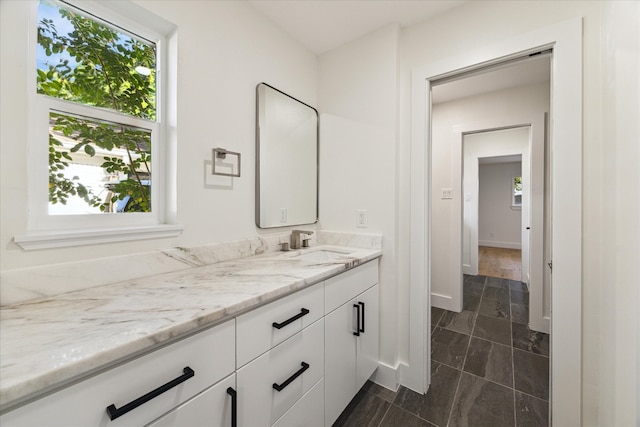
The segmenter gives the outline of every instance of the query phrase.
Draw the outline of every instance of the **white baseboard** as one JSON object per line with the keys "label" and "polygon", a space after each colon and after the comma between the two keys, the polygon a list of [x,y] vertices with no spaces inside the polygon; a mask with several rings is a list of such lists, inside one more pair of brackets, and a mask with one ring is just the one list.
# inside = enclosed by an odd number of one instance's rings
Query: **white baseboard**
{"label": "white baseboard", "polygon": [[395,367],[385,364],[381,362],[378,362],[378,367],[370,379],[370,380],[379,385],[393,391],[397,391],[400,385],[399,377],[400,367],[401,364],[399,364]]}
{"label": "white baseboard", "polygon": [[431,306],[451,311],[459,312],[459,308],[454,306],[453,298],[451,296],[433,293],[431,293]]}
{"label": "white baseboard", "polygon": [[546,316],[542,316],[535,319],[536,316],[531,316],[529,324],[529,329],[536,331],[545,333],[550,334],[550,317]]}
{"label": "white baseboard", "polygon": [[463,264],[462,268],[463,272],[463,274],[470,275],[474,275],[472,276],[478,275],[477,264],[475,271],[470,264]]}
{"label": "white baseboard", "polygon": [[515,249],[521,250],[521,243],[515,242],[507,242],[491,241],[487,241],[479,240],[478,243],[479,246],[492,247],[498,248]]}

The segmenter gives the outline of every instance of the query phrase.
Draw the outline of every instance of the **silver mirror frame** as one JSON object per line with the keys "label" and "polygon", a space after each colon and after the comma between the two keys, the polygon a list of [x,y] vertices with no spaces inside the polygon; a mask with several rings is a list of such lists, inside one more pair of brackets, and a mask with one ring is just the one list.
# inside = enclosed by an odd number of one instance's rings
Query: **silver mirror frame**
{"label": "silver mirror frame", "polygon": [[[256,118],[255,122],[256,136],[256,158],[255,162],[256,166],[255,175],[255,222],[257,227],[263,229],[288,227],[293,226],[314,224],[318,222],[319,216],[319,180],[320,176],[319,171],[320,141],[319,143],[319,115],[317,110],[313,107],[289,95],[266,83],[262,82],[256,86]],[[261,86],[271,89],[299,104],[310,109],[315,115],[316,121],[315,144],[315,153],[316,157],[315,168],[316,172],[315,193],[315,217],[312,221],[306,222],[295,222],[279,225],[271,225],[261,224],[261,175],[260,158],[261,140],[260,117],[260,90]]]}

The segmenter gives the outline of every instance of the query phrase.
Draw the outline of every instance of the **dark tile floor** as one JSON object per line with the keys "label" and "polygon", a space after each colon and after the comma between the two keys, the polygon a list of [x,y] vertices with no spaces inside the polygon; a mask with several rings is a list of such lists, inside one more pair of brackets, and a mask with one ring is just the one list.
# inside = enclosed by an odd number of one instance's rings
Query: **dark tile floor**
{"label": "dark tile floor", "polygon": [[425,396],[401,386],[396,393],[370,382],[364,386],[337,420],[334,426],[404,426],[408,427],[427,426],[449,427],[460,426],[548,426],[549,372],[549,335],[529,330],[527,326],[529,297],[526,285],[516,281],[482,276],[465,276],[463,310],[460,314],[433,307],[431,312],[432,340],[431,387]]}

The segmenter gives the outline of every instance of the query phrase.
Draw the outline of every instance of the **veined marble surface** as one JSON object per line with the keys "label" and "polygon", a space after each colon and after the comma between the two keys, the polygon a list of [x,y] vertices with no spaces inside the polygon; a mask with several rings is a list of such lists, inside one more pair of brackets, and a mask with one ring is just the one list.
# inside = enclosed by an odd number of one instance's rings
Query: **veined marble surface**
{"label": "veined marble surface", "polygon": [[[156,274],[171,272],[228,260],[280,251],[280,243],[289,241],[291,233],[276,233],[252,238],[188,248],[178,247],[165,250],[94,259],[10,270],[0,271],[0,305],[13,304],[30,300],[49,297],[73,291],[124,281]],[[311,245],[324,244],[362,248],[378,249],[382,248],[382,236],[374,234],[357,234],[313,229],[314,233],[310,236]]]}
{"label": "veined marble surface", "polygon": [[[337,246],[317,246],[302,251],[272,252],[213,263],[217,258],[178,249],[170,253],[183,264],[188,259],[193,267],[75,291],[0,307],[0,408],[4,409],[88,375],[97,370],[154,348],[188,333],[220,322],[238,314],[325,279],[380,256],[381,248],[364,248]],[[322,249],[350,252],[334,260],[318,262],[295,258],[300,254]],[[382,240],[364,238],[374,243]]]}
{"label": "veined marble surface", "polygon": [[[227,260],[240,258],[278,251],[280,242],[288,241],[290,234],[281,233],[265,236],[188,248],[178,247],[157,251],[101,258],[10,270],[0,272],[0,297],[1,305],[12,304],[33,299],[39,299],[77,290],[99,286],[161,273],[166,273]],[[316,242],[312,239],[312,246]]]}

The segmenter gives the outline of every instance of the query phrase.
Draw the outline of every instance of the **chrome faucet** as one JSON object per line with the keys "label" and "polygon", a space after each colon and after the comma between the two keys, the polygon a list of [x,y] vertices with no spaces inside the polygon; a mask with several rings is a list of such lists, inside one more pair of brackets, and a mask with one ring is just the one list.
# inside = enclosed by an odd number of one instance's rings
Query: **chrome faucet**
{"label": "chrome faucet", "polygon": [[303,239],[301,235],[309,235],[313,234],[313,231],[299,230],[292,230],[291,235],[291,249],[299,249],[303,247],[308,247],[308,239]]}

